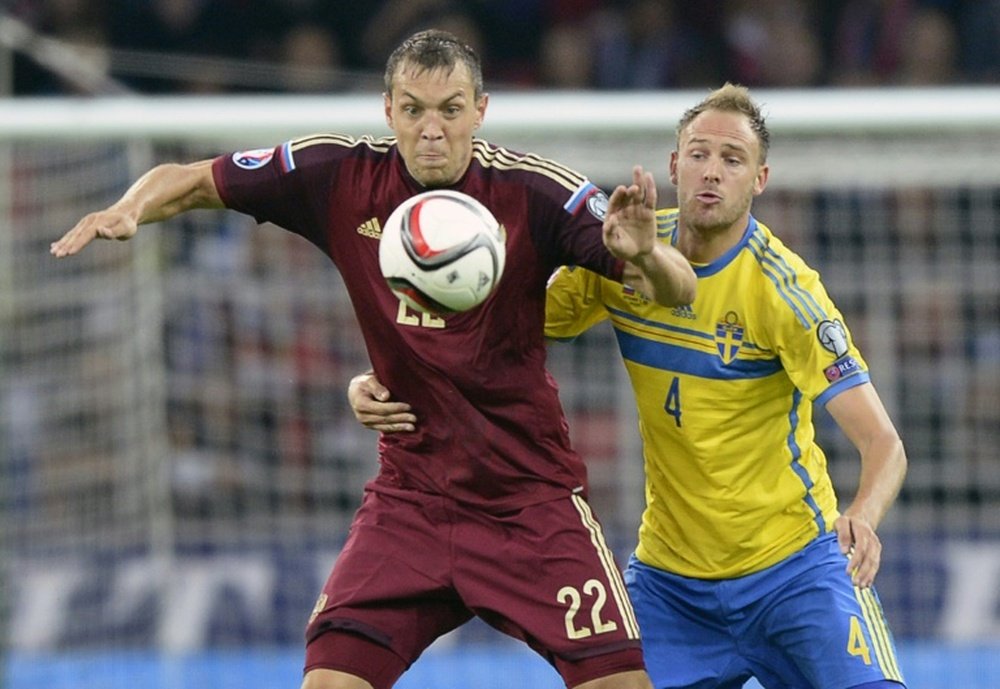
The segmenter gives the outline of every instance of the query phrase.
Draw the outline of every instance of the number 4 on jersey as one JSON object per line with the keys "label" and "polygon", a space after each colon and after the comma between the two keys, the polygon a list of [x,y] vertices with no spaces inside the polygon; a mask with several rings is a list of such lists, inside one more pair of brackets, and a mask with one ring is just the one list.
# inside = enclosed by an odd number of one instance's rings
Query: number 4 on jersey
{"label": "number 4 on jersey", "polygon": [[664,407],[665,412],[674,417],[677,427],[681,427],[681,408],[679,386],[679,378],[674,377],[672,381],[665,400]]}
{"label": "number 4 on jersey", "polygon": [[870,650],[863,633],[859,619],[855,616],[851,616],[850,623],[849,637],[847,647],[847,652],[851,655],[861,657],[866,665],[871,665],[871,655]]}

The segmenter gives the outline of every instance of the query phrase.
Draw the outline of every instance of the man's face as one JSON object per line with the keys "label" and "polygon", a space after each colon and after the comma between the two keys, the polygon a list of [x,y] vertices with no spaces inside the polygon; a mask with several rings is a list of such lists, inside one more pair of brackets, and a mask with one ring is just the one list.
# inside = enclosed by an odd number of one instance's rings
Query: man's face
{"label": "man's face", "polygon": [[476,101],[473,81],[466,65],[460,62],[450,73],[440,69],[432,71],[420,70],[410,64],[402,63],[394,76],[392,93],[385,96],[385,113],[387,124],[396,133],[398,148],[410,173],[418,182],[427,187],[447,186],[457,181],[465,172],[471,160],[473,134],[482,122],[487,102],[485,93]]}
{"label": "man's face", "polygon": [[670,169],[672,182],[677,186],[679,207],[682,220],[687,227],[700,231],[723,232],[730,230],[742,231],[745,227],[753,197],[761,193],[765,187],[768,175],[768,167],[759,163],[760,145],[747,117],[740,113],[709,110],[698,115],[682,132],[678,141],[678,150],[671,154]]}

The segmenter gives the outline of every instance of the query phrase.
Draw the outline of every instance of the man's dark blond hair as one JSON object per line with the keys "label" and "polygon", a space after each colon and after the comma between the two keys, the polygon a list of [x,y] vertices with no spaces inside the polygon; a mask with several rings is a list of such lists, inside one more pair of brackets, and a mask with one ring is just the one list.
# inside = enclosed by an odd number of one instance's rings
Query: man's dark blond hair
{"label": "man's dark blond hair", "polygon": [[393,80],[401,64],[413,65],[420,71],[444,70],[448,73],[452,72],[458,64],[465,64],[468,68],[474,87],[474,98],[478,99],[483,94],[484,86],[480,59],[473,48],[451,33],[441,30],[431,29],[414,34],[401,43],[388,58],[384,75],[384,84],[387,93],[391,99]]}
{"label": "man's dark blond hair", "polygon": [[748,119],[752,130],[757,136],[760,146],[759,163],[765,164],[769,148],[770,135],[760,108],[751,97],[747,88],[727,82],[726,84],[708,95],[705,99],[685,112],[681,118],[676,130],[678,141],[684,129],[699,115],[707,111],[734,112],[744,114]]}

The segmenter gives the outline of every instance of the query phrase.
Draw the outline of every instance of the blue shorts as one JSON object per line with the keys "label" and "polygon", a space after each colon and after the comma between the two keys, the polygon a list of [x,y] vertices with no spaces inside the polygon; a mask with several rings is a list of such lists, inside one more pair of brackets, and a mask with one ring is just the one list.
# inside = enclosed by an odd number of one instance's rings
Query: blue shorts
{"label": "blue shorts", "polygon": [[846,560],[839,550],[835,534],[820,536],[801,551],[769,568],[741,578],[722,580],[684,578],[643,564],[633,554],[624,575],[642,633],[646,664],[655,689],[738,689],[752,676],[769,689],[843,689],[886,679],[903,684],[891,635],[875,590],[855,588],[845,571]]}

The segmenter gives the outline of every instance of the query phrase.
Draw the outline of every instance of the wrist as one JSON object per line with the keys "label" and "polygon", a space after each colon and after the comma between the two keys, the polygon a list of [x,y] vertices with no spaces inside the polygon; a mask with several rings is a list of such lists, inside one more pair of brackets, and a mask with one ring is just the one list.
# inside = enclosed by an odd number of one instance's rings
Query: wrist
{"label": "wrist", "polygon": [[656,253],[657,247],[655,243],[647,249],[638,251],[627,261],[647,275],[655,269],[656,261]]}

